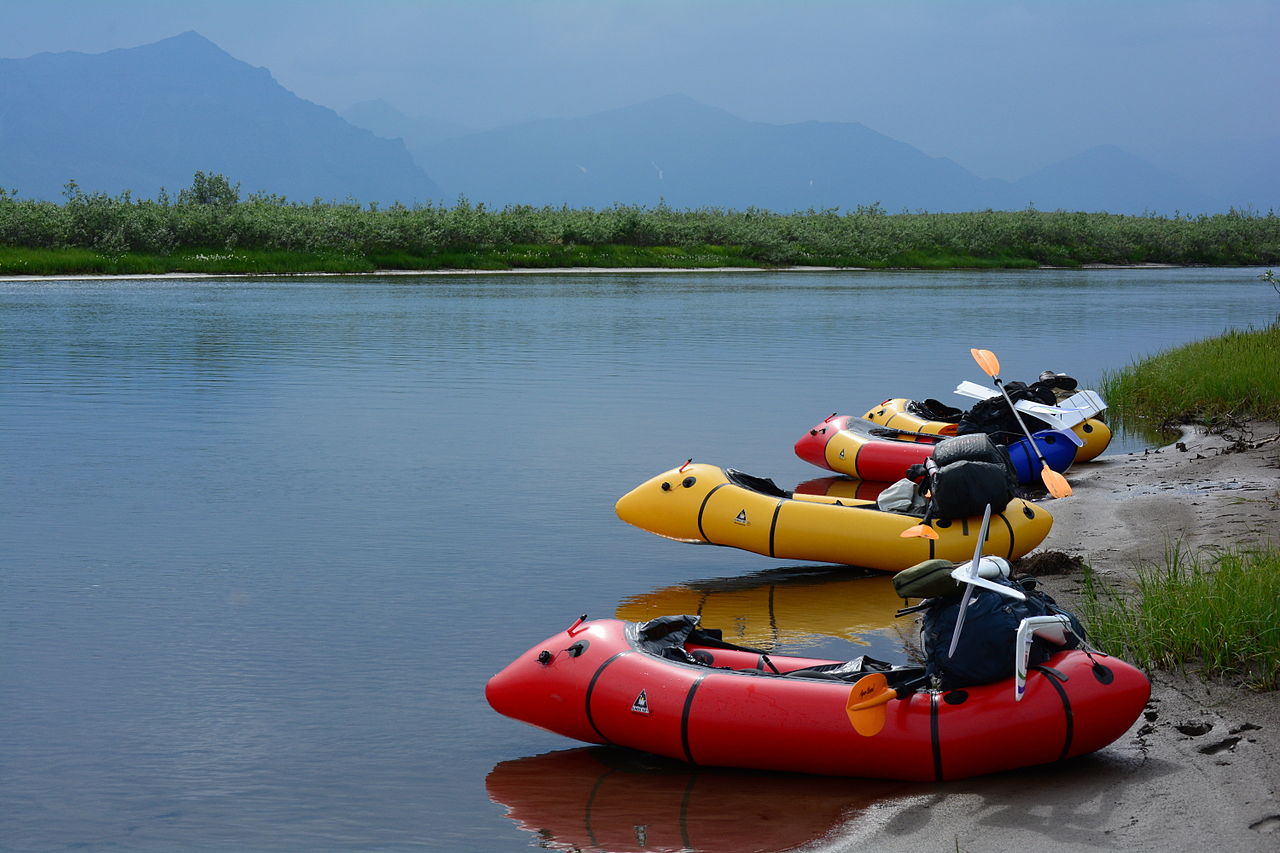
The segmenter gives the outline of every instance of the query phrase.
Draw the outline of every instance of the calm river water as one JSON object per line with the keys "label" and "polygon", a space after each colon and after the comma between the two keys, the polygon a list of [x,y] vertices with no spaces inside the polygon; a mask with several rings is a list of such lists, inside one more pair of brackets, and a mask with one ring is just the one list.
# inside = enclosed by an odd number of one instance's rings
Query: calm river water
{"label": "calm river water", "polygon": [[[961,378],[984,379],[967,354],[970,346],[995,350],[1009,379],[1065,370],[1092,388],[1101,372],[1170,346],[1272,318],[1275,298],[1250,269],[971,273],[772,273],[508,275],[273,280],[0,282],[0,847],[16,850],[373,850],[516,851],[538,846],[566,849],[785,849],[856,821],[859,807],[902,786],[753,774],[699,773],[609,750],[591,750],[493,714],[482,697],[485,678],[577,616],[702,611],[734,637],[832,655],[899,654],[886,579],[662,540],[619,522],[612,501],[637,483],[690,457],[772,477],[786,488],[823,474],[792,455],[794,439],[831,411],[860,413],[889,396],[931,396],[961,404],[949,391]],[[803,820],[757,820],[798,811]]]}

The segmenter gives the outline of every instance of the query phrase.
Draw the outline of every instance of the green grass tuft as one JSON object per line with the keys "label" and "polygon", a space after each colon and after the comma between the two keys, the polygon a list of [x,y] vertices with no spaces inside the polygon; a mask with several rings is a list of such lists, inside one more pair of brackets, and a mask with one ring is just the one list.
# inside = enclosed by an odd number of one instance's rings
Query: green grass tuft
{"label": "green grass tuft", "polygon": [[1230,331],[1223,335],[1162,353],[1119,371],[1104,374],[1099,390],[1110,405],[1109,414],[1122,423],[1160,425],[1193,421],[1211,423],[1229,418],[1247,418],[1280,421],[1280,324],[1259,330]]}
{"label": "green grass tuft", "polygon": [[1142,666],[1179,671],[1194,669],[1204,676],[1228,678],[1256,691],[1280,689],[1280,549],[1274,546],[1227,551],[1207,563],[1174,547],[1161,565],[1149,564],[1139,568],[1136,592],[1128,593],[1086,570],[1082,614],[1094,645]]}

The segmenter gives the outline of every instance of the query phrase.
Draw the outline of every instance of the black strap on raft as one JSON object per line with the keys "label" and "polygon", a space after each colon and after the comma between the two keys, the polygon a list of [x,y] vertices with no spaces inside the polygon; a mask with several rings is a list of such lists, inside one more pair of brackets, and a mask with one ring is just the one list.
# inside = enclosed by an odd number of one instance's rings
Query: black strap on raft
{"label": "black strap on raft", "polygon": [[895,688],[894,689],[898,700],[906,699],[926,686],[931,676],[926,674],[907,682]]}
{"label": "black strap on raft", "polygon": [[932,433],[904,430],[890,427],[878,426],[866,430],[873,436],[885,438],[898,438],[902,436],[913,436],[927,440],[917,443],[928,444],[936,444],[948,436]]}

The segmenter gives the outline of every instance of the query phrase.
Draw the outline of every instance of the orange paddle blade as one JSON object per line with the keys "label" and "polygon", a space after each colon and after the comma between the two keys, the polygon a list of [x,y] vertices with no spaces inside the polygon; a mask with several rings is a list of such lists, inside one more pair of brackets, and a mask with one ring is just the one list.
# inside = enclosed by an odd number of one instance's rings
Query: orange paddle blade
{"label": "orange paddle blade", "polygon": [[858,734],[869,737],[878,734],[884,727],[887,715],[885,704],[897,696],[896,692],[890,688],[883,673],[874,673],[863,677],[853,685],[846,706],[846,712],[852,726]]}
{"label": "orange paddle blade", "polygon": [[998,376],[1000,371],[1000,366],[997,358],[993,352],[987,350],[972,348],[971,354],[976,362],[987,375],[994,377]]}
{"label": "orange paddle blade", "polygon": [[928,525],[923,523],[911,527],[901,533],[899,538],[924,538],[933,540],[937,540],[940,535]]}
{"label": "orange paddle blade", "polygon": [[1072,495],[1072,489],[1062,474],[1052,469],[1046,464],[1042,470],[1042,479],[1049,493],[1055,498],[1063,498]]}

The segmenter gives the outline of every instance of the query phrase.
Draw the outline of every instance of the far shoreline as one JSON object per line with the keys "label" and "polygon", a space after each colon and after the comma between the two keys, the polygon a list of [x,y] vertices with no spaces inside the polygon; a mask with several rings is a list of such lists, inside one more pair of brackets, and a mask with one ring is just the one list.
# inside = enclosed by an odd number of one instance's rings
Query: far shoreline
{"label": "far shoreline", "polygon": [[[1034,268],[990,268],[952,267],[942,268],[831,266],[794,266],[772,267],[740,266],[696,267],[521,267],[506,269],[455,269],[409,270],[397,269],[339,272],[310,271],[292,272],[240,272],[222,273],[178,272],[162,273],[106,274],[0,275],[0,282],[11,283],[73,281],[148,280],[196,280],[281,278],[286,279],[352,277],[386,277],[516,275],[607,274],[687,274],[691,273],[868,272],[953,272],[964,271],[989,273],[1049,270],[1070,270],[1079,271],[1133,269],[1182,269],[1203,266],[1162,263],[1109,264],[1098,263],[1075,266],[1042,265]],[[1242,265],[1261,268],[1266,265]],[[1240,268],[1233,265],[1220,268]]]}

